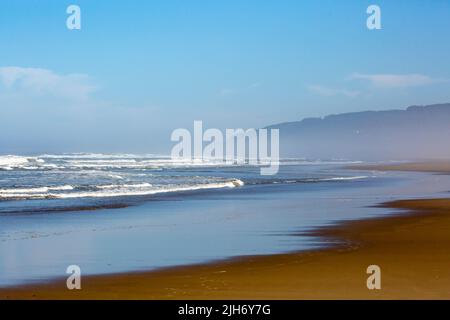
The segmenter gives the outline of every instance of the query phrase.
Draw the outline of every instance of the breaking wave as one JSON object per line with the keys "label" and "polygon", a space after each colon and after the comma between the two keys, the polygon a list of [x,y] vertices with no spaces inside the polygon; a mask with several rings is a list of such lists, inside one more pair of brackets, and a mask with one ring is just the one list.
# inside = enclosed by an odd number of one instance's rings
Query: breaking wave
{"label": "breaking wave", "polygon": [[[55,155],[45,154],[37,156],[22,156],[12,155],[0,156],[0,170],[60,170],[81,169],[90,170],[125,169],[154,169],[177,168],[206,167],[220,167],[241,166],[243,165],[231,164],[227,163],[221,160],[211,159],[173,159],[168,156],[154,155],[113,154],[108,154],[81,153],[79,154],[67,154]],[[350,164],[361,163],[358,161],[334,160],[310,160],[299,158],[301,159],[283,159],[279,161],[278,165],[309,165],[332,164]]]}
{"label": "breaking wave", "polygon": [[[223,189],[240,187],[246,185],[334,182],[366,179],[368,176],[342,176],[334,172],[321,172],[321,165],[329,165],[355,163],[355,161],[335,160],[325,161],[301,159],[284,159],[279,162],[287,170],[284,174],[268,177],[261,176],[248,169],[246,165],[231,165],[217,160],[174,160],[169,157],[157,155],[103,154],[85,153],[81,154],[73,154],[26,156],[10,155],[0,156],[0,201],[19,200],[98,198],[106,198],[105,202],[110,202],[109,198],[153,195],[209,189]],[[314,174],[310,175],[308,165],[319,166],[319,170],[313,169]],[[290,166],[295,167],[294,174],[290,173]],[[297,166],[304,166],[300,170]]]}
{"label": "breaking wave", "polygon": [[12,155],[7,155],[5,156],[0,156],[0,169],[7,170],[11,170],[23,168],[39,168],[45,161],[36,157],[27,157]]}
{"label": "breaking wave", "polygon": [[[74,187],[68,185],[64,186],[29,188],[0,189],[0,199],[6,200],[59,199],[88,198],[98,198],[151,195],[156,194],[199,190],[204,189],[210,189],[231,188],[243,186],[245,183],[238,179],[225,181],[206,183],[194,185],[180,185],[176,186],[170,185],[153,187],[150,183],[115,185],[101,185],[89,187]],[[81,191],[86,188],[90,189],[86,191]],[[56,192],[58,191],[70,191],[68,192]]]}

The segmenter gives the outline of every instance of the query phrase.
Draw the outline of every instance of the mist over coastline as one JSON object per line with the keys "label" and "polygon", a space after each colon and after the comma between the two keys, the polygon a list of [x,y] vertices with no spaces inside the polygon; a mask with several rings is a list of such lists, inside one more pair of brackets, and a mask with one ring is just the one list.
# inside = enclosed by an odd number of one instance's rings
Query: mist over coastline
{"label": "mist over coastline", "polygon": [[[446,159],[450,157],[450,149],[444,147],[450,140],[450,103],[422,106],[411,106],[404,110],[400,109],[381,111],[369,111],[335,114],[319,118],[306,118],[302,120],[269,125],[267,129],[280,129],[280,158],[302,158],[314,160],[320,159],[325,160],[340,159],[370,161],[409,160],[433,160]],[[95,137],[78,145],[77,140],[82,141],[85,133],[81,132],[78,140],[71,136],[71,143],[62,148],[53,146],[50,151],[45,148],[46,142],[42,140],[42,145],[36,145],[34,149],[13,147],[12,140],[4,141],[0,140],[2,147],[0,155],[14,154],[29,156],[36,156],[47,153],[61,154],[78,152],[85,153],[91,153],[122,154],[126,152],[137,154],[152,154],[169,155],[172,145],[170,141],[170,130],[166,129],[168,136],[147,134],[142,134],[138,140],[133,141],[133,135],[128,136],[124,135],[121,139],[109,139],[108,143],[104,142],[105,136]],[[28,139],[22,136],[23,143]],[[130,140],[129,144],[123,143]]]}
{"label": "mist over coastline", "polygon": [[431,160],[445,159],[450,157],[450,148],[445,147],[450,140],[450,103],[424,106],[412,106],[404,110],[370,111],[332,115],[322,118],[308,118],[300,121],[277,124],[267,127],[280,129],[280,152],[282,157],[303,157],[317,159],[330,159],[337,158],[365,160]]}

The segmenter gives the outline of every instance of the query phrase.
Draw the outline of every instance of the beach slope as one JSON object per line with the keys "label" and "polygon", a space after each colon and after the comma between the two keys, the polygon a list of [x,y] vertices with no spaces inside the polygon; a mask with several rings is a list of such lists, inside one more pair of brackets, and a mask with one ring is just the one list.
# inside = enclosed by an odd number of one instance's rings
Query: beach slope
{"label": "beach slope", "polygon": [[[333,247],[326,249],[288,254],[239,258],[223,262],[165,269],[158,271],[99,276],[87,276],[82,278],[82,291],[67,291],[64,279],[45,284],[0,289],[0,299],[450,299],[450,199],[436,199],[431,200],[406,200],[384,204],[388,208],[402,209],[396,214],[387,217],[348,222],[315,231],[314,234],[339,243]],[[381,267],[381,290],[369,290],[366,285],[368,275],[366,271],[367,267],[375,264]]]}

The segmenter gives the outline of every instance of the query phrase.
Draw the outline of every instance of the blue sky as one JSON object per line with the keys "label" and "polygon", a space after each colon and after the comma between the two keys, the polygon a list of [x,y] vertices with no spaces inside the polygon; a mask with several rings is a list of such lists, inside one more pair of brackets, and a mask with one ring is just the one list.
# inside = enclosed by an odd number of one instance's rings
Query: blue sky
{"label": "blue sky", "polygon": [[[205,127],[259,127],[275,123],[342,112],[403,108],[410,105],[450,102],[450,2],[445,0],[353,1],[198,0],[132,1],[60,1],[2,0],[0,7],[0,153],[12,153],[88,151],[169,152],[171,130],[181,127],[191,128],[193,120],[203,120]],[[367,30],[366,25],[366,9],[372,3],[381,7],[382,30]],[[71,3],[81,7],[82,30],[66,29],[66,9]]]}

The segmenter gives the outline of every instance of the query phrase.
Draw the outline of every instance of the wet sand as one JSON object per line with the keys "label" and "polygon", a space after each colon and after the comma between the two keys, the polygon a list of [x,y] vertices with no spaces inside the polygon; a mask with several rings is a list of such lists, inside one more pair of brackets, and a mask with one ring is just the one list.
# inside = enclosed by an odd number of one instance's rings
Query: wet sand
{"label": "wet sand", "polygon": [[406,163],[384,164],[355,165],[348,166],[349,169],[362,170],[391,171],[418,171],[423,172],[446,173],[450,173],[450,161],[436,161],[432,162],[416,162]]}
{"label": "wet sand", "polygon": [[[98,276],[85,276],[82,280],[82,291],[70,291],[66,289],[64,279],[45,284],[0,289],[0,299],[433,299],[450,299],[450,199],[436,199],[432,200],[408,200],[389,203],[382,205],[389,208],[406,209],[404,213],[386,217],[354,221],[316,230],[314,234],[333,241],[339,240],[340,244],[330,248],[297,253],[241,258],[208,264],[171,268],[157,271]],[[366,286],[366,268],[373,263],[381,267],[381,290],[368,290]]]}

